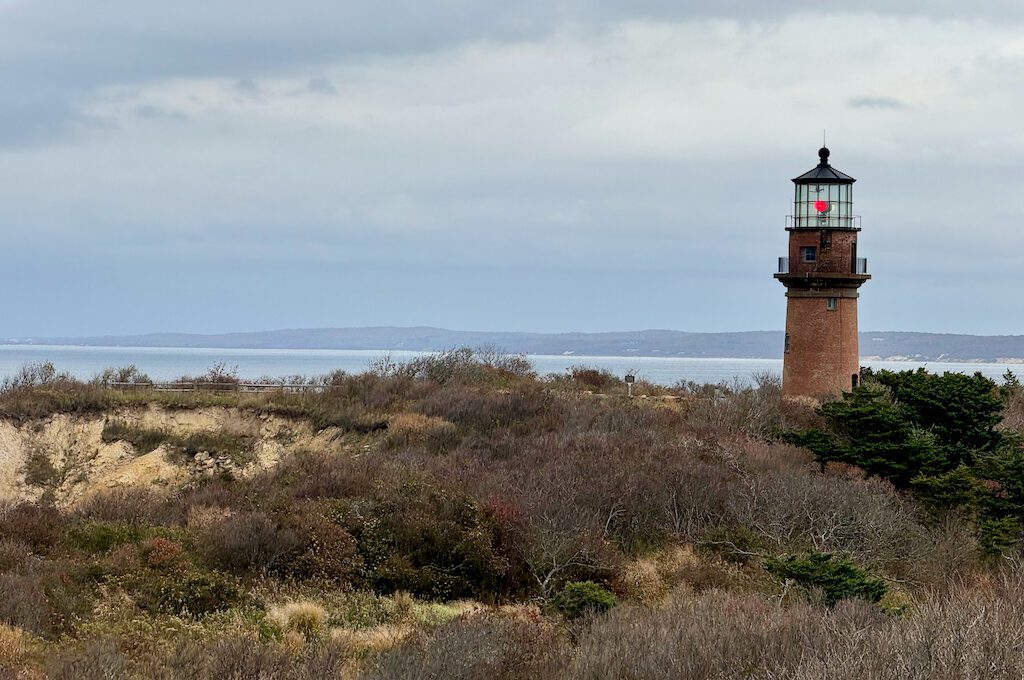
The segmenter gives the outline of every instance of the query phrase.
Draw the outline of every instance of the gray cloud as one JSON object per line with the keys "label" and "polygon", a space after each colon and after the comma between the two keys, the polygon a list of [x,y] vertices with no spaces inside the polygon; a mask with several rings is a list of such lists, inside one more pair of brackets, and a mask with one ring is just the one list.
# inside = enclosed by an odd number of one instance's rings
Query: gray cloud
{"label": "gray cloud", "polygon": [[307,90],[313,93],[333,96],[338,94],[338,90],[334,84],[330,79],[322,77],[315,77],[310,79],[307,85]]}
{"label": "gray cloud", "polygon": [[245,78],[235,81],[231,86],[234,93],[244,99],[257,101],[262,99],[262,93],[261,88],[258,82],[251,78]]}
{"label": "gray cloud", "polygon": [[[813,165],[821,128],[827,127],[835,165],[857,177],[858,211],[864,214],[863,248],[877,277],[864,292],[863,328],[905,328],[911,302],[915,329],[1021,332],[1013,320],[1024,316],[1017,271],[1024,270],[1024,235],[1007,229],[1024,209],[1012,179],[1021,176],[1024,141],[1017,132],[1020,6],[996,1],[971,10],[965,2],[859,2],[858,13],[829,14],[816,2],[698,1],[470,3],[400,0],[395,3],[253,0],[157,2],[51,0],[0,5],[0,240],[17,261],[0,270],[0,287],[20,291],[0,315],[0,336],[402,323],[550,330],[668,327],[701,330],[781,327],[784,299],[770,275],[774,257],[783,253],[792,177]],[[935,272],[956,271],[971,281],[992,281],[991,242],[1001,243],[1005,273],[992,289],[944,287],[942,306],[934,302]],[[870,115],[869,109],[901,109],[901,115]],[[176,280],[145,274],[173,270]]]}
{"label": "gray cloud", "polygon": [[[515,3],[445,0],[427,3],[417,0],[396,0],[384,6],[375,0],[306,0],[284,3],[274,0],[229,0],[213,3],[203,0],[110,0],[85,7],[77,0],[11,0],[0,8],[0,120],[19,117],[17,101],[45,87],[54,105],[37,123],[0,134],[9,139],[25,129],[24,143],[39,143],[65,135],[75,119],[74,106],[80,96],[103,86],[136,84],[177,77],[226,77],[243,81],[272,73],[283,73],[358,55],[416,55],[465,43],[540,40],[561,31],[600,32],[623,21],[683,21],[716,18],[745,22],[777,21],[795,13],[822,12],[819,0],[693,0],[641,0],[629,4],[607,0],[525,0]],[[964,3],[957,0],[866,0],[857,4],[857,11],[892,16],[992,20],[1002,23],[1024,21],[1024,5],[1014,0],[994,0],[984,3]]]}
{"label": "gray cloud", "polygon": [[178,111],[172,111],[148,104],[141,104],[133,108],[134,114],[140,118],[152,120],[169,120],[184,121],[188,117]]}
{"label": "gray cloud", "polygon": [[897,98],[885,96],[875,96],[861,95],[849,99],[849,107],[856,109],[877,109],[900,110],[909,108],[907,103]]}

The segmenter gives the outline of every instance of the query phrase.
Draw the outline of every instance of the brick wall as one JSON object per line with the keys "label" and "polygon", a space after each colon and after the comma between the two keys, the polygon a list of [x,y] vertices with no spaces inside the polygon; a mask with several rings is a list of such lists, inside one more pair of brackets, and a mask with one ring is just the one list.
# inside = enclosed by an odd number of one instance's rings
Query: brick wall
{"label": "brick wall", "polygon": [[[791,289],[787,292],[787,310],[786,329],[788,348],[784,356],[783,395],[787,397],[815,397],[850,390],[853,376],[857,374],[859,382],[859,365],[857,307],[857,289],[837,288],[811,291]],[[828,298],[835,298],[836,310],[828,310]]]}
{"label": "brick wall", "polygon": [[[800,274],[818,272],[848,273],[852,271],[852,265],[857,237],[857,232],[853,230],[834,230],[827,232],[827,237],[823,245],[820,231],[814,230],[795,230],[790,233],[789,253],[791,273]],[[816,248],[817,260],[812,263],[804,263],[801,256],[801,247],[812,246]]]}

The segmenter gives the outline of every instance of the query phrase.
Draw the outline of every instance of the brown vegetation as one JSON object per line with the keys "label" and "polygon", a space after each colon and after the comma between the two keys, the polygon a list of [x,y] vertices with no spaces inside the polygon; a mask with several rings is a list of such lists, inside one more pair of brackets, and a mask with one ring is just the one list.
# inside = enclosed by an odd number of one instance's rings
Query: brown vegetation
{"label": "brown vegetation", "polygon": [[[298,451],[244,475],[191,475],[173,489],[112,489],[59,509],[44,501],[0,505],[0,678],[21,669],[27,677],[248,678],[403,677],[853,678],[1020,677],[1024,671],[1024,599],[1020,569],[993,566],[979,555],[975,535],[954,513],[935,521],[909,493],[845,465],[817,466],[810,454],[777,438],[782,431],[819,425],[820,417],[804,407],[782,403],[777,382],[763,376],[756,385],[637,387],[631,400],[618,380],[591,369],[540,379],[518,358],[460,350],[402,365],[382,361],[371,374],[317,378],[318,392],[170,392],[111,388],[101,383],[131,382],[137,371],[115,371],[93,383],[80,383],[46,368],[30,368],[0,389],[0,416],[19,423],[40,423],[56,414],[103,414],[103,440],[128,443],[140,455],[157,449],[218,452],[244,463],[254,444],[252,427],[210,434],[155,427],[123,415],[126,408],[179,409],[222,405],[249,423],[274,414],[348,440],[344,449]],[[832,555],[852,582],[872,583],[881,603],[849,597],[833,583],[818,584],[764,568],[771,563],[827,565]],[[552,607],[572,588],[580,618],[569,620]],[[239,384],[221,368],[222,383]]]}

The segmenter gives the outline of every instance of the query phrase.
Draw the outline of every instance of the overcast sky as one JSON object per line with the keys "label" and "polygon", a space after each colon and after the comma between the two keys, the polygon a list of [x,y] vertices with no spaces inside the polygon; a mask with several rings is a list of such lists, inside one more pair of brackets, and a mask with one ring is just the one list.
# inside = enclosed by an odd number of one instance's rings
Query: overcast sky
{"label": "overcast sky", "polygon": [[696,331],[782,329],[786,298],[772,275],[786,248],[785,218],[792,199],[791,178],[813,167],[824,127],[835,167],[857,178],[854,211],[864,217],[859,249],[875,278],[861,289],[861,329],[1024,334],[1024,2],[903,1],[845,2],[524,0],[519,2],[311,0],[0,0],[0,337],[184,331],[219,332],[293,327],[423,325],[482,330],[587,331],[663,328]]}

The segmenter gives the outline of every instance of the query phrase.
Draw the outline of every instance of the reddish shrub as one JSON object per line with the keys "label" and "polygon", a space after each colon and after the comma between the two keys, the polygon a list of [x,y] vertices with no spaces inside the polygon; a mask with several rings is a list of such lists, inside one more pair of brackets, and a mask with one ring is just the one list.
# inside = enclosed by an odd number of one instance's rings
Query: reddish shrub
{"label": "reddish shrub", "polygon": [[155,538],[141,543],[139,554],[143,564],[147,567],[161,571],[167,571],[183,566],[183,549],[180,543],[165,538]]}

